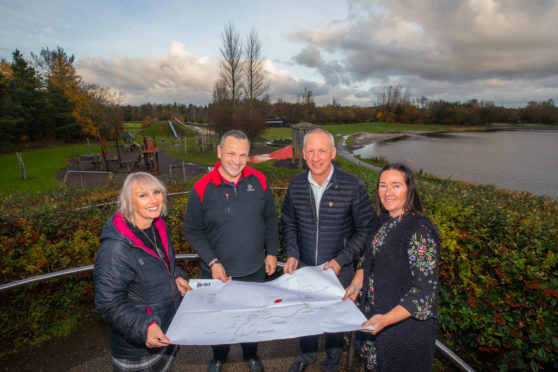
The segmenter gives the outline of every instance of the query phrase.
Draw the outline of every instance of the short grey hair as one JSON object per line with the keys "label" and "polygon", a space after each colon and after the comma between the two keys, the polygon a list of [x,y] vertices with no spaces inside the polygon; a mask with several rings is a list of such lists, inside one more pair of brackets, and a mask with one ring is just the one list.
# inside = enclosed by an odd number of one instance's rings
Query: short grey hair
{"label": "short grey hair", "polygon": [[323,133],[328,135],[330,139],[332,148],[335,148],[335,141],[333,136],[330,132],[325,130],[321,128],[316,128],[312,129],[306,133],[303,139],[303,148],[306,148],[306,144],[308,136],[314,133]]}
{"label": "short grey hair", "polygon": [[141,184],[148,189],[154,191],[160,191],[163,196],[163,204],[161,212],[161,216],[167,215],[167,188],[154,176],[145,172],[136,172],[128,175],[123,185],[118,199],[119,207],[119,211],[125,220],[132,223],[135,227],[135,222],[133,217],[134,211],[132,201],[132,187],[137,184]]}
{"label": "short grey hair", "polygon": [[247,135],[243,132],[239,130],[233,129],[235,130],[230,130],[223,134],[219,146],[222,148],[225,141],[228,137],[232,137],[241,140],[245,140],[249,141]]}

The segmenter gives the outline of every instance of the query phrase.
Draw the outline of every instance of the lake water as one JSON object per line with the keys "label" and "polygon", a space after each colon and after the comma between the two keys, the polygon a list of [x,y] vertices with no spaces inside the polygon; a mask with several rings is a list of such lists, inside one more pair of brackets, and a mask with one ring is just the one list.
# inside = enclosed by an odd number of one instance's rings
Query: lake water
{"label": "lake water", "polygon": [[425,172],[441,177],[455,179],[477,184],[493,184],[498,187],[511,190],[526,191],[539,195],[546,195],[558,201],[558,131],[509,131],[452,133],[421,135],[410,135],[400,139],[384,142],[376,142],[352,152],[364,158],[384,157],[390,162],[403,161],[416,170],[421,169]]}

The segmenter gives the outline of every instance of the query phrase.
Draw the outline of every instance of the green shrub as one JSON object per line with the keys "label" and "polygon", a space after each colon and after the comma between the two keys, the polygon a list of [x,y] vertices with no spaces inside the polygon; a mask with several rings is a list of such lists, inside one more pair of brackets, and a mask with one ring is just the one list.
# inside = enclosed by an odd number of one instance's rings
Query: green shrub
{"label": "green shrub", "polygon": [[420,188],[428,213],[438,228],[443,242],[441,257],[441,274],[440,330],[446,334],[444,338],[453,350],[466,352],[480,368],[500,371],[552,369],[558,368],[558,317],[555,310],[558,297],[558,282],[556,276],[558,224],[558,203],[547,198],[537,197],[524,193],[516,193],[498,190],[491,186],[474,186],[459,182],[445,182],[440,185],[421,183]]}
{"label": "green shrub", "polygon": [[[500,191],[491,186],[476,186],[465,183],[429,178],[418,183],[426,211],[438,228],[443,243],[440,268],[441,286],[439,336],[446,344],[479,370],[549,370],[558,368],[558,318],[555,310],[558,297],[558,281],[556,277],[558,222],[558,203],[549,199],[522,193]],[[0,271],[3,283],[64,269],[92,264],[98,244],[98,236],[105,221],[116,210],[116,205],[81,209],[76,208],[115,200],[119,190],[115,186],[88,191],[61,188],[39,195],[4,196],[0,201],[2,208],[0,216]],[[0,316],[3,326],[0,334],[5,341],[0,348],[0,357],[68,332],[79,323],[82,318],[93,314],[93,284],[91,274],[81,275],[19,288],[3,294],[0,303]],[[169,213],[166,220],[177,253],[193,253],[181,232],[188,194],[169,197]],[[265,173],[272,186],[285,187],[297,170],[281,170],[265,163],[256,166]],[[339,160],[340,166],[357,174],[366,184],[372,200],[377,179],[377,172],[366,171]],[[192,276],[199,275],[197,261],[180,262]],[[279,215],[285,191],[274,190],[276,209]],[[171,184],[169,192],[189,190],[189,186]]]}

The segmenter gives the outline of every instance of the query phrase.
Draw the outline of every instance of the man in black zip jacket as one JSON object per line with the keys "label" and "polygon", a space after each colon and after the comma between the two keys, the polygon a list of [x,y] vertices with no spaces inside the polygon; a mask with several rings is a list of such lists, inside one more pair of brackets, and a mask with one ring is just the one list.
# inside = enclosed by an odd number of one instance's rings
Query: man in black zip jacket
{"label": "man in black zip jacket", "polygon": [[[275,274],[279,245],[277,217],[272,193],[264,175],[260,172],[246,166],[250,148],[247,136],[241,131],[233,130],[224,134],[217,149],[217,155],[220,160],[212,171],[196,182],[190,195],[184,221],[184,235],[201,259],[201,279],[218,279],[224,282],[230,279],[253,282],[263,282],[266,274],[270,275]],[[250,372],[263,372],[263,365],[257,354],[257,343],[242,343],[243,357],[248,361]],[[209,372],[221,371],[230,349],[230,345],[217,345],[213,347],[213,359],[209,367]]]}
{"label": "man in black zip jacket", "polygon": [[[303,155],[309,170],[294,177],[289,186],[282,209],[282,223],[287,255],[287,261],[284,267],[284,272],[290,274],[299,267],[320,265],[326,263],[324,270],[332,268],[345,289],[350,283],[354,274],[354,262],[370,242],[370,235],[374,219],[374,214],[368,193],[362,181],[355,176],[334,167],[331,161],[335,158],[336,152],[333,135],[319,127],[308,132],[304,138]],[[322,371],[338,371],[343,343],[343,333],[327,333],[326,338],[326,357],[321,364]],[[298,359],[290,367],[289,372],[303,371],[306,367],[316,361],[319,335],[299,338],[301,353]]]}

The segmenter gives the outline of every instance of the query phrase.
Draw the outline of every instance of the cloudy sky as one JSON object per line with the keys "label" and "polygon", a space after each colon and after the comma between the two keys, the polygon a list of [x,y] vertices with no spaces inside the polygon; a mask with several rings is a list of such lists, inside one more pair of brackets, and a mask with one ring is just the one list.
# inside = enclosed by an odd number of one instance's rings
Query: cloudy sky
{"label": "cloudy sky", "polygon": [[369,106],[377,102],[377,94],[384,86],[397,85],[410,88],[412,96],[463,102],[474,98],[509,107],[523,106],[530,100],[558,99],[558,1],[554,0],[286,0],[279,1],[257,0],[161,0],[0,0],[0,58],[10,59],[14,50],[19,49],[27,57],[45,47],[52,48],[59,46],[76,58],[75,67],[85,81],[110,87],[124,94],[124,103],[137,104],[148,102],[207,104],[211,99],[212,89],[219,70],[221,37],[225,24],[232,22],[244,38],[253,27],[262,42],[272,100],[296,100],[306,88],[312,90],[317,104],[328,104],[335,98],[344,104]]}

